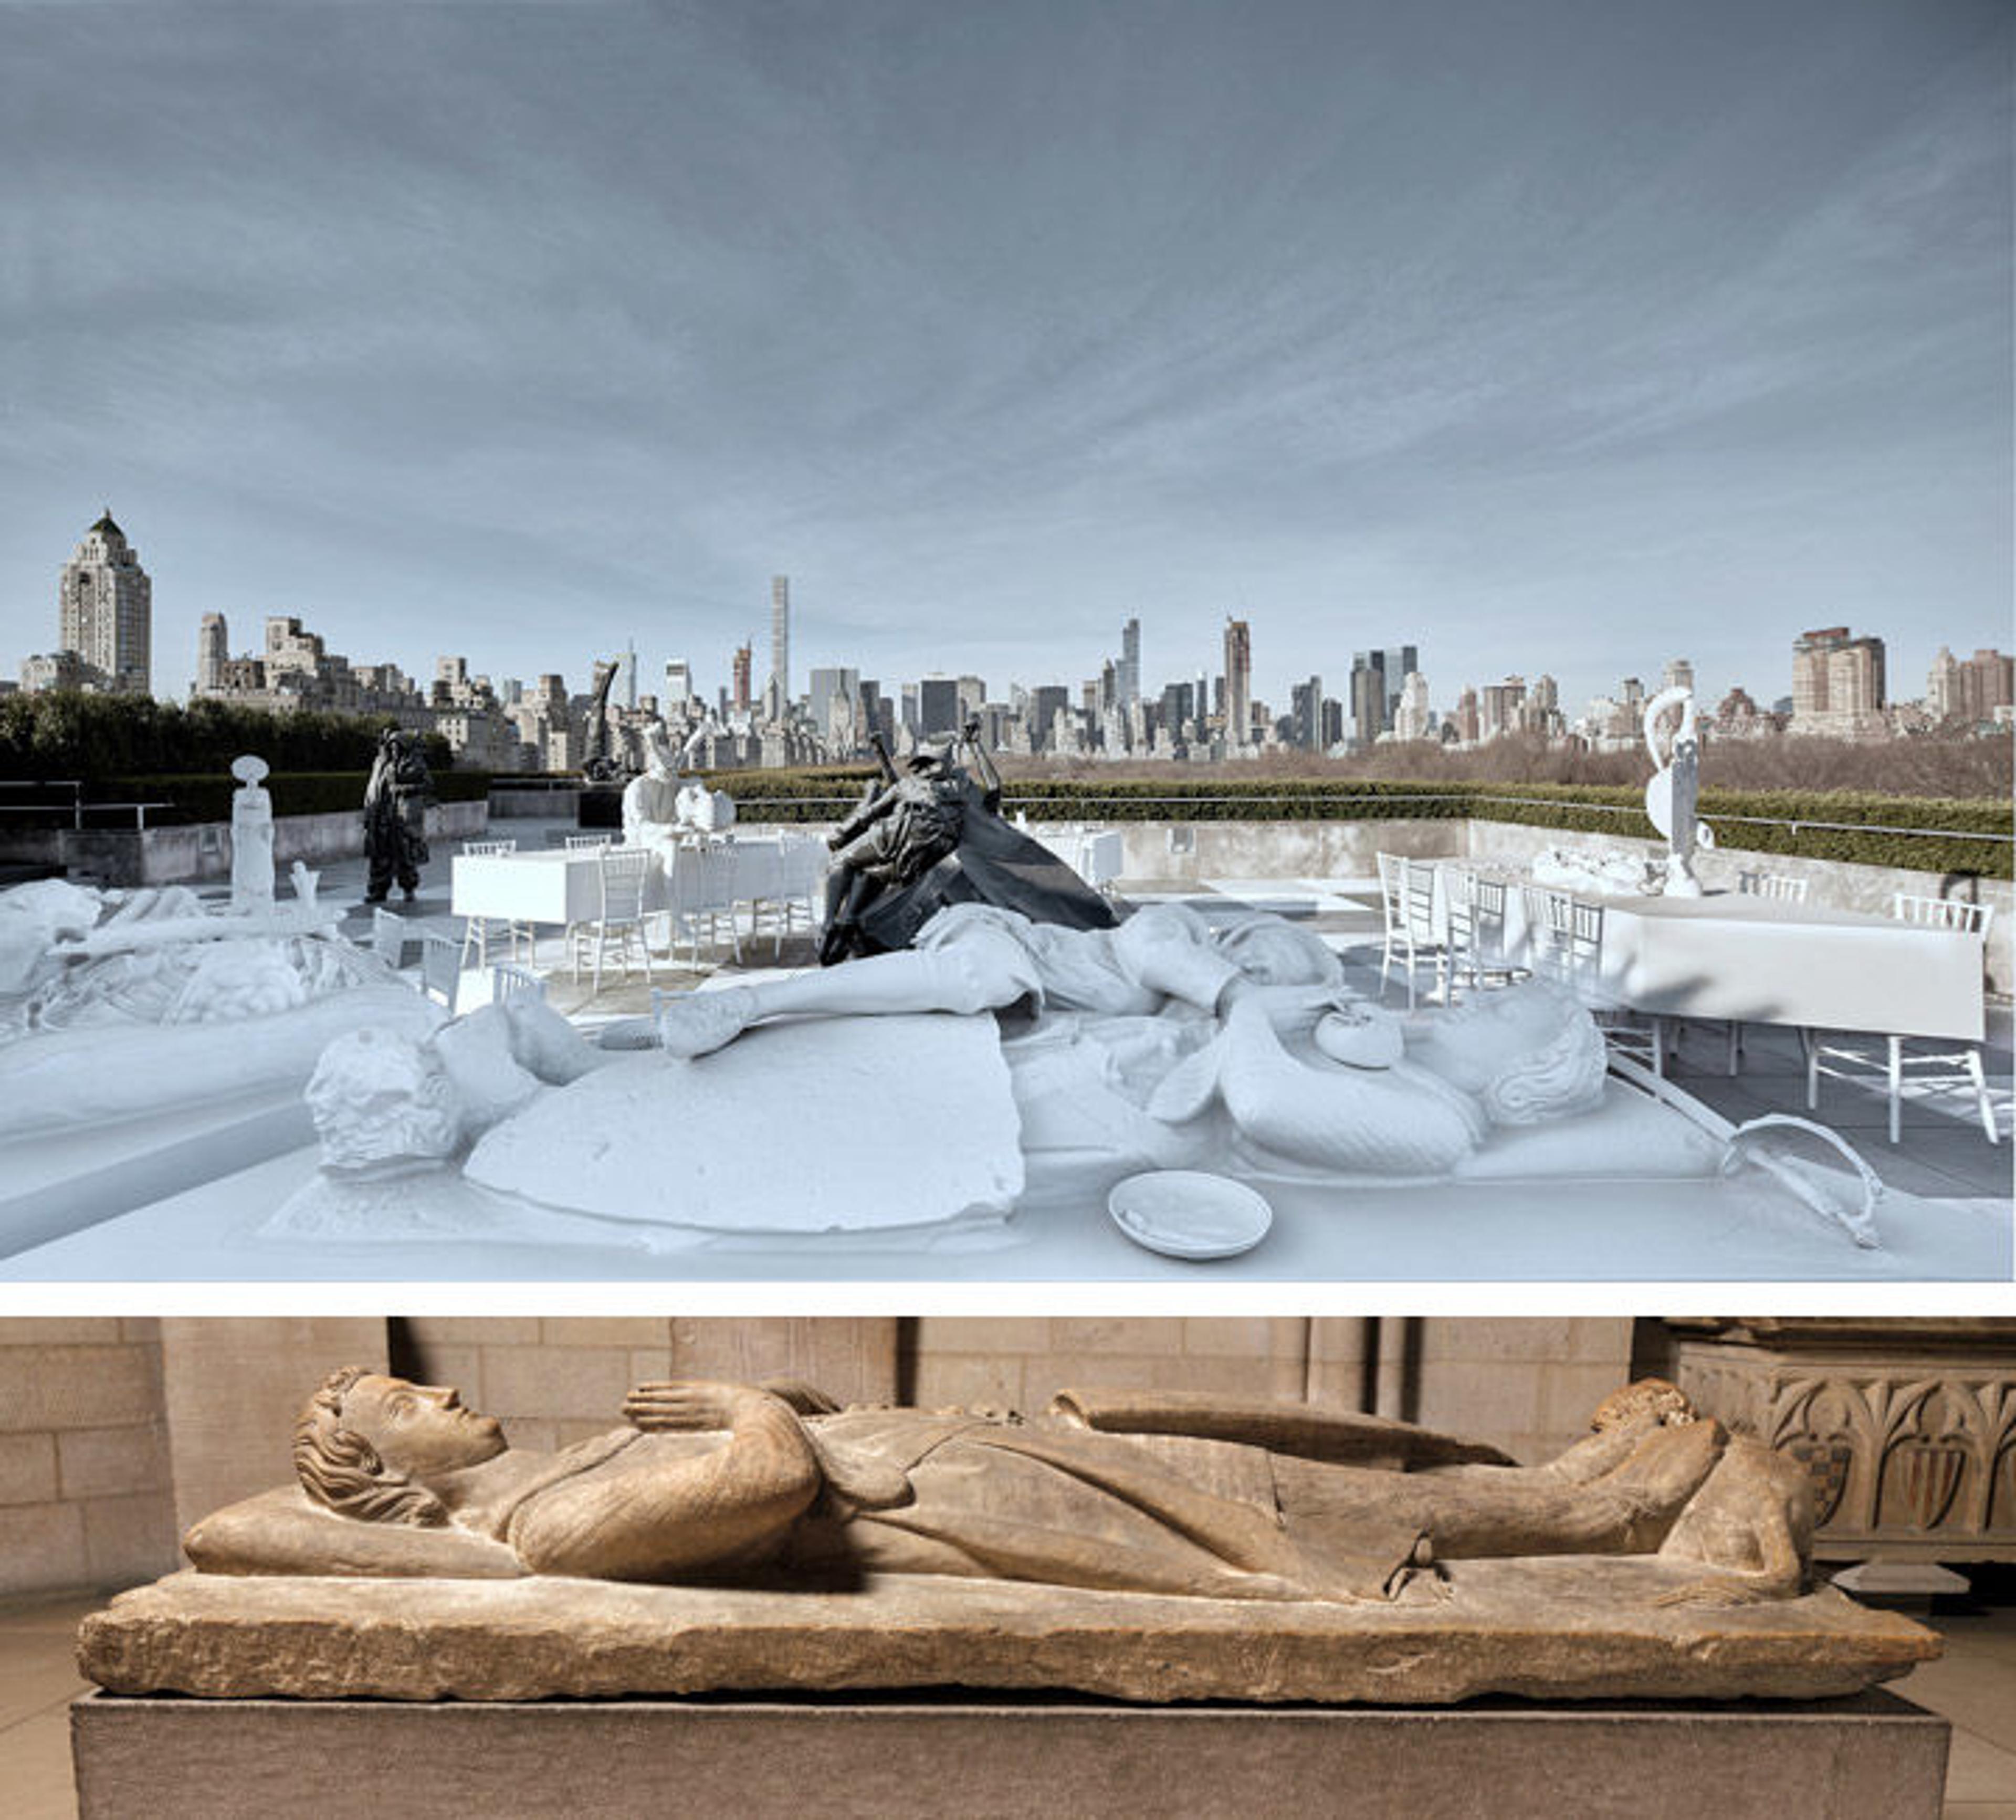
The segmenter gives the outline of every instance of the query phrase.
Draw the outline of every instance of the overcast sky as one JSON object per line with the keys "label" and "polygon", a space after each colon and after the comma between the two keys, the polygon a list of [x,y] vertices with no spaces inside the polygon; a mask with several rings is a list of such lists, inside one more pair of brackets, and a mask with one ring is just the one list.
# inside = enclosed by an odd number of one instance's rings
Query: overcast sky
{"label": "overcast sky", "polygon": [[685,656],[710,694],[745,638],[765,673],[769,576],[792,577],[796,686],[812,664],[851,664],[887,682],[938,668],[1029,683],[1089,677],[1138,613],[1145,685],[1219,666],[1224,617],[1251,621],[1255,689],[1284,710],[1289,678],[1317,670],[1341,696],[1354,647],[1417,642],[1438,707],[1463,683],[1551,670],[1568,703],[1685,653],[1707,692],[1787,692],[1790,639],[1804,626],[1845,623],[1889,640],[1893,691],[1917,694],[1935,646],[2011,643],[2011,7],[2003,0],[1374,0],[869,4],[0,4],[0,670],[55,644],[56,571],[108,503],[154,577],[156,691],[187,687],[200,613],[221,610],[244,650],[269,613],[297,613],[350,656],[427,671],[448,651],[496,677],[560,669],[583,687],[591,659],[635,637],[645,678]]}

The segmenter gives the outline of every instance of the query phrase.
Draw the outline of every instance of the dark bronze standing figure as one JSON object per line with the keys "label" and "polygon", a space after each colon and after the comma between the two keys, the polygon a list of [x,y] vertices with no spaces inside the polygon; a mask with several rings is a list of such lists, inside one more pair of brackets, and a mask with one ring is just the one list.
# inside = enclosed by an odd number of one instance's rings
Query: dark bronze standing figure
{"label": "dark bronze standing figure", "polygon": [[869,786],[862,802],[828,839],[834,856],[829,876],[820,961],[826,966],[875,949],[865,941],[859,919],[869,905],[887,887],[907,886],[957,845],[964,821],[965,773],[952,763],[953,745],[941,750],[922,747],[910,760],[908,775],[898,773],[879,733],[871,737],[884,775],[881,788]]}
{"label": "dark bronze standing figure", "polygon": [[364,799],[365,843],[368,865],[367,903],[383,903],[395,879],[409,902],[416,895],[419,869],[430,858],[424,829],[424,810],[433,797],[432,776],[416,737],[389,728],[382,734]]}
{"label": "dark bronze standing figure", "polygon": [[609,696],[620,666],[618,660],[598,660],[595,665],[592,698],[585,718],[583,775],[592,782],[608,782],[617,778],[621,768],[612,750],[611,725]]}
{"label": "dark bronze standing figure", "polygon": [[[976,718],[945,748],[923,748],[910,760],[909,775],[899,774],[878,736],[873,739],[884,777],[829,839],[833,853],[820,957],[823,964],[907,948],[921,926],[940,909],[959,902],[987,902],[1039,921],[1078,928],[1111,927],[1116,922],[1115,908],[1053,854],[1000,815],[1001,778],[981,743]],[[972,771],[956,761],[961,746],[971,755]]]}

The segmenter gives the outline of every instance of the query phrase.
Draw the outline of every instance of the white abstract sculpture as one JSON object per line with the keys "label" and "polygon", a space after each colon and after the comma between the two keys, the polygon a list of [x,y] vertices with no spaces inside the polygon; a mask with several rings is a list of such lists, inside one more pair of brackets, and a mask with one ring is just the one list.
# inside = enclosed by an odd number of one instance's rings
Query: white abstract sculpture
{"label": "white abstract sculpture", "polygon": [[[1712,831],[1697,818],[1699,746],[1692,691],[1682,685],[1661,690],[1646,703],[1643,721],[1645,743],[1657,770],[1645,789],[1647,818],[1669,842],[1665,890],[1671,897],[1699,897],[1702,889],[1692,869],[1692,856],[1697,847],[1712,850],[1715,843]],[[1659,723],[1668,710],[1677,708],[1679,718],[1666,754],[1662,757],[1659,743]]]}
{"label": "white abstract sculpture", "polygon": [[247,915],[272,911],[275,902],[274,825],[271,796],[262,786],[269,768],[263,758],[247,754],[234,760],[230,770],[240,785],[232,798],[232,909]]}
{"label": "white abstract sculpture", "polygon": [[646,769],[625,787],[621,808],[624,845],[659,848],[668,859],[681,841],[725,830],[735,822],[735,805],[726,793],[709,791],[704,785],[682,775],[679,767],[693,750],[701,735],[697,733],[675,756],[662,728],[653,726],[645,735]]}

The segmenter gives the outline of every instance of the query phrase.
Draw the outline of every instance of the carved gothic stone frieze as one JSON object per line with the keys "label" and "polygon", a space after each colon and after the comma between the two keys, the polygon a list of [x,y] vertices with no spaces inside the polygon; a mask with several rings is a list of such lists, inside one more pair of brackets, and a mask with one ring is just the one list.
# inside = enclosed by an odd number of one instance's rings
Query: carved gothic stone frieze
{"label": "carved gothic stone frieze", "polygon": [[2016,1322],[1944,1318],[1895,1322],[1672,1322],[1669,1371],[1689,1397],[1735,1431],[1755,1435],[1805,1469],[1812,1484],[1817,1554],[1834,1559],[1880,1557],[1968,1560],[2016,1559]]}

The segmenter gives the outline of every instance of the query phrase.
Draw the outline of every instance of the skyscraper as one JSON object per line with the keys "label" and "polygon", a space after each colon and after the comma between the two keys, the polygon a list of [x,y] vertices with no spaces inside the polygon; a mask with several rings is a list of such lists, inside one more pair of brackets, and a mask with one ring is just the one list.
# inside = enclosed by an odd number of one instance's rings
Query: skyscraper
{"label": "skyscraper", "polygon": [[1118,667],[1117,685],[1118,700],[1124,707],[1140,699],[1140,628],[1139,617],[1130,617],[1122,627],[1121,656]]}
{"label": "skyscraper", "polygon": [[772,588],[771,642],[771,674],[766,692],[773,718],[781,719],[792,701],[790,684],[790,608],[788,577],[780,575],[773,577]]}
{"label": "skyscraper", "polygon": [[668,715],[682,713],[694,693],[690,664],[684,660],[668,660],[664,667],[664,688],[662,711]]}
{"label": "skyscraper", "polygon": [[732,690],[730,707],[736,710],[747,712],[752,705],[752,685],[753,654],[751,645],[745,643],[736,648],[731,660]]}
{"label": "skyscraper", "polygon": [[1227,617],[1224,631],[1225,740],[1229,749],[1245,748],[1251,738],[1251,642],[1248,621]]}
{"label": "skyscraper", "polygon": [[1354,653],[1349,688],[1349,710],[1354,741],[1359,747],[1370,747],[1386,725],[1386,685],[1384,651]]}
{"label": "skyscraper", "polygon": [[929,677],[921,679],[918,685],[919,735],[923,737],[942,737],[957,732],[963,724],[960,708],[959,682],[952,678]]}
{"label": "skyscraper", "polygon": [[76,653],[83,664],[86,685],[117,693],[150,693],[151,584],[134,551],[108,510],[90,528],[61,574],[59,585],[59,648]]}
{"label": "skyscraper", "polygon": [[1312,674],[1305,682],[1291,685],[1290,740],[1294,746],[1308,750],[1321,750],[1323,746],[1323,696],[1320,674]]}
{"label": "skyscraper", "polygon": [[1418,671],[1409,672],[1402,679],[1400,703],[1395,714],[1393,730],[1399,739],[1409,741],[1421,739],[1428,735],[1433,723],[1427,682]]}
{"label": "skyscraper", "polygon": [[[836,697],[844,698],[848,705],[844,711],[851,728],[855,707],[861,694],[859,669],[850,667],[815,667],[809,672],[808,707],[813,727],[821,737],[827,739],[830,746],[836,743],[830,738]],[[851,752],[851,737],[847,742]]]}
{"label": "skyscraper", "polygon": [[216,692],[222,689],[229,656],[228,628],[225,616],[220,613],[203,613],[200,622],[195,689],[199,696]]}

